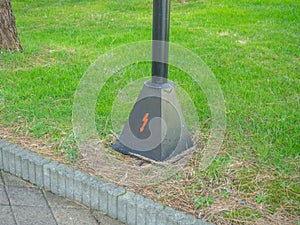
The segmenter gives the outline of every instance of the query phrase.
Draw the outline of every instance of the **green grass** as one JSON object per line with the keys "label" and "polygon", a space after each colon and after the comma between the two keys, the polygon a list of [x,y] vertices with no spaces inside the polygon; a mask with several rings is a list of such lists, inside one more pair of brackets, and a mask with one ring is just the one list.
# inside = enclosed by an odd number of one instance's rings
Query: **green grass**
{"label": "green grass", "polygon": [[[238,169],[239,187],[247,194],[254,194],[254,201],[267,205],[271,213],[275,213],[282,205],[290,203],[286,210],[292,215],[299,215],[299,164],[300,142],[300,87],[299,54],[300,4],[295,0],[191,0],[185,5],[172,0],[171,31],[170,41],[192,50],[209,66],[215,75],[223,91],[226,102],[227,122],[227,130],[224,149],[206,173],[196,170],[196,178],[209,178],[219,181],[224,178],[234,159],[246,162],[252,162],[258,166]],[[57,143],[58,148],[62,148],[69,161],[75,162],[79,154],[74,149],[71,120],[73,97],[81,78],[88,67],[100,55],[115,47],[132,42],[151,39],[152,0],[106,0],[96,1],[90,0],[46,1],[14,0],[12,3],[17,22],[18,31],[25,53],[0,52],[0,125],[18,128],[18,132]],[[142,63],[129,66],[120,72],[118,77],[109,80],[98,102],[96,122],[101,136],[105,137],[111,132],[110,115],[113,98],[117,93],[116,85],[119,89],[125,86],[129,79],[135,80],[144,75],[150,74],[150,64]],[[202,130],[208,130],[210,113],[204,94],[176,68],[170,67],[170,78],[180,84],[192,98],[198,110],[198,116],[203,125]],[[247,208],[223,213],[224,218],[254,221],[262,217],[262,213],[256,209]],[[197,181],[186,188],[198,202],[196,207],[214,206],[214,201],[207,201],[208,197],[217,198],[210,193],[200,195],[201,183]],[[271,169],[277,177],[254,185],[253,176],[265,172],[259,167]]]}

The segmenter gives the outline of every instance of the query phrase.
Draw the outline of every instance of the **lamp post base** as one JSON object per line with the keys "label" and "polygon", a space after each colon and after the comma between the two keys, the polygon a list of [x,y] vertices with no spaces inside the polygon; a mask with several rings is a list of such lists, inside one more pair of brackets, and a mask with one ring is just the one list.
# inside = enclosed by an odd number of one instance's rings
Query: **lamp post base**
{"label": "lamp post base", "polygon": [[124,154],[131,154],[148,158],[157,161],[165,161],[182,152],[187,149],[191,148],[193,144],[188,132],[187,128],[176,93],[172,84],[170,82],[159,84],[147,81],[144,86],[131,112],[128,120],[116,144],[110,146],[114,149]]}

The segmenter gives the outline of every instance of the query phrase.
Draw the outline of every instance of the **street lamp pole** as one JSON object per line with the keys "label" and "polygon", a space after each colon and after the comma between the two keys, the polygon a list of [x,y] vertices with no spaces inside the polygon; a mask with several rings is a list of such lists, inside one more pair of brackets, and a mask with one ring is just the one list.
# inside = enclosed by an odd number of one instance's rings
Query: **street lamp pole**
{"label": "street lamp pole", "polygon": [[168,75],[168,53],[169,47],[168,43],[169,39],[170,21],[170,0],[153,0],[153,23],[152,38],[153,42],[152,49],[152,82],[158,84],[167,83]]}
{"label": "street lamp pole", "polygon": [[187,127],[172,83],[168,83],[168,64],[169,42],[170,16],[170,0],[153,0],[153,21],[152,44],[152,79],[144,83],[143,88],[130,114],[127,122],[116,144],[112,145],[114,149],[125,154],[129,154],[145,158],[156,161],[165,161],[179,154],[194,145],[188,133]]}

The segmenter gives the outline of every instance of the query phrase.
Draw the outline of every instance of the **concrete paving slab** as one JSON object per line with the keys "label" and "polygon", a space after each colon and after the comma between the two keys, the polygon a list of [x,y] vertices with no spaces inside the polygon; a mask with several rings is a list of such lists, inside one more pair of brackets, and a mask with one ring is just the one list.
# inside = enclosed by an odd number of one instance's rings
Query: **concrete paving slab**
{"label": "concrete paving slab", "polygon": [[8,173],[4,173],[2,174],[4,182],[6,186],[23,187],[35,187],[30,183],[25,181],[16,176],[12,175]]}
{"label": "concrete paving slab", "polygon": [[95,218],[91,215],[90,211],[86,209],[75,209],[69,208],[65,209],[61,208],[55,208],[57,209],[52,209],[53,214],[56,220],[59,225],[98,225],[98,223]]}
{"label": "concrete paving slab", "polygon": [[[80,204],[71,200],[61,197],[50,192],[44,191],[33,185],[15,176],[2,171],[0,171],[0,180],[2,185],[0,185],[0,225],[28,225],[45,224],[50,225],[54,224],[63,225],[82,225],[80,224],[94,225],[98,224],[105,225],[121,225],[124,224],[111,218],[98,211],[93,211],[86,207],[84,207]],[[10,198],[12,206],[8,203]],[[7,189],[7,196],[5,189]]]}
{"label": "concrete paving slab", "polygon": [[47,203],[45,199],[41,190],[34,188],[11,187],[7,187],[7,191],[9,199],[10,199],[11,205],[18,206],[33,206],[46,207],[47,205]]}
{"label": "concrete paving slab", "polygon": [[37,225],[41,224],[53,225],[57,225],[57,224],[49,208],[47,207],[39,207],[19,206],[12,206],[12,209],[15,215],[16,220],[18,225]]}
{"label": "concrete paving slab", "polygon": [[5,187],[4,186],[0,186],[0,205],[9,205],[9,201],[5,191]]}
{"label": "concrete paving slab", "polygon": [[45,192],[45,196],[47,201],[48,201],[50,208],[54,209],[57,208],[75,208],[80,209],[82,206],[78,204],[77,203],[70,200],[56,195],[50,192]]}
{"label": "concrete paving slab", "polygon": [[0,225],[14,225],[16,224],[10,207],[8,206],[1,206],[0,204]]}
{"label": "concrete paving slab", "polygon": [[92,213],[94,217],[95,217],[98,222],[98,224],[103,225],[123,225],[125,224],[117,220],[111,218],[99,211],[93,211]]}

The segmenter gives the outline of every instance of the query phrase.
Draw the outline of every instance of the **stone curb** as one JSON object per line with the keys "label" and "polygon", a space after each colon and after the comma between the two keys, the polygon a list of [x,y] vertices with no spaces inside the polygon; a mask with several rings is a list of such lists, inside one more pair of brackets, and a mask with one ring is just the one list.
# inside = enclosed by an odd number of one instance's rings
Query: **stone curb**
{"label": "stone curb", "polygon": [[115,185],[106,182],[90,175],[42,157],[34,152],[29,151],[10,143],[4,141],[0,138],[0,169],[18,176],[31,183],[37,185],[58,195],[76,201],[93,209],[101,211],[109,216],[129,225],[209,225],[208,223],[182,212],[153,201],[152,200],[133,193]]}

